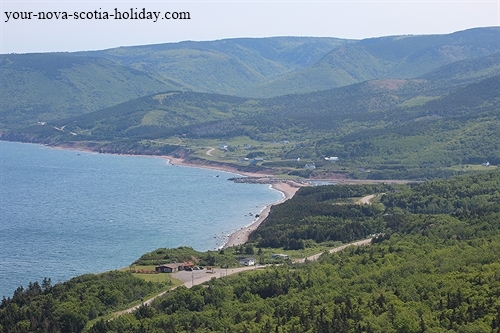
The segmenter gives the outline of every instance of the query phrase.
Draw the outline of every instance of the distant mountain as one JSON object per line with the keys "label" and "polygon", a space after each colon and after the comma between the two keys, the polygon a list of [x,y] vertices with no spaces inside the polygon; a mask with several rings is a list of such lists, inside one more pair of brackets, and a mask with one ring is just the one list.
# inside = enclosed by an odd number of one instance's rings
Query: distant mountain
{"label": "distant mountain", "polygon": [[272,37],[270,38],[242,38],[195,42],[191,41],[151,45],[115,48],[107,50],[75,53],[73,55],[81,55],[103,57],[123,65],[172,78],[195,91],[236,95],[247,95],[246,91],[250,88],[268,81],[272,79],[304,68],[316,62],[333,49],[341,45],[349,44],[354,41],[335,38],[301,37]]}
{"label": "distant mountain", "polygon": [[500,51],[500,27],[472,29],[445,35],[398,36],[367,39],[337,47],[316,63],[301,70],[265,83],[250,90],[249,94],[257,94],[261,92],[260,96],[271,96],[281,94],[307,92],[330,89],[355,83],[380,78],[414,78],[435,70],[445,65],[462,60],[484,57]]}
{"label": "distant mountain", "polygon": [[416,35],[383,37],[360,40],[349,40],[333,38],[291,37],[256,38],[242,38],[200,42],[189,41],[185,42],[117,48],[108,50],[74,53],[74,55],[89,55],[107,58],[123,65],[172,78],[195,91],[254,97],[269,97],[286,94],[310,92],[330,89],[379,78],[414,78],[457,61],[484,57],[500,51],[499,39],[500,27],[472,29],[444,35]]}
{"label": "distant mountain", "polygon": [[499,74],[500,74],[500,52],[495,53],[481,58],[475,58],[458,61],[442,66],[435,70],[418,77],[426,80],[434,82],[439,85],[450,87],[451,86],[459,86],[475,82],[482,79]]}
{"label": "distant mountain", "polygon": [[174,89],[181,89],[182,85],[170,79],[142,71],[119,65],[107,59],[92,57],[76,57],[69,54],[12,54],[0,55],[0,74],[2,78],[0,82],[0,103],[2,107],[0,121],[0,128],[8,128],[23,127],[38,121],[50,121],[96,110],[135,98],[156,92]]}
{"label": "distant mountain", "polygon": [[[123,153],[168,154],[181,147],[184,154],[226,163],[257,156],[265,158],[263,165],[285,173],[311,175],[297,169],[297,159],[314,161],[319,172],[345,172],[357,177],[383,178],[424,178],[450,175],[462,170],[460,165],[485,161],[500,165],[500,118],[500,46],[498,39],[500,28],[480,28],[447,35],[386,37],[359,41],[347,41],[299,38],[243,39],[208,42],[191,42],[121,48],[90,53],[9,55],[1,55],[2,87],[2,130],[0,139],[86,147],[97,151]],[[252,95],[251,82],[279,77],[268,84],[279,83],[282,70],[291,71],[289,85],[275,87],[260,85],[260,94],[270,94],[269,98],[245,97],[189,90],[215,89],[211,84],[218,78],[221,89],[248,87],[246,95]],[[212,158],[202,147],[221,141],[233,148]],[[184,70],[187,75],[168,79],[161,75],[160,68],[178,75]],[[335,165],[325,164],[324,156],[338,156],[342,162]],[[306,93],[333,83],[341,87]],[[313,57],[305,59],[305,50],[316,50]],[[301,93],[278,95],[282,87],[284,92],[296,90]],[[318,54],[330,47],[334,48],[323,57]],[[103,104],[107,107],[91,112],[92,108]],[[110,106],[113,100],[120,99],[124,102]],[[277,147],[276,142],[294,142]],[[169,86],[159,94],[153,90]],[[132,95],[147,94],[142,97],[131,99]],[[204,77],[207,83],[204,89],[201,85]],[[373,172],[360,174],[359,169]],[[232,69],[225,60],[235,65]],[[189,57],[196,53],[201,57]]]}
{"label": "distant mountain", "polygon": [[142,96],[169,90],[195,90],[203,92],[234,93],[244,91],[250,86],[264,82],[272,78],[304,67],[318,60],[332,49],[350,41],[335,38],[277,37],[273,38],[248,38],[223,40],[208,42],[186,42],[118,48],[100,51],[69,53],[16,54],[0,55],[0,73],[2,77],[0,84],[0,102],[3,107],[0,122],[0,129],[24,127],[31,124],[65,118],[101,109]]}
{"label": "distant mountain", "polygon": [[[189,41],[177,43],[115,48],[107,50],[70,53],[22,54],[0,55],[0,72],[2,76],[0,102],[3,106],[0,129],[17,128],[40,122],[65,118],[101,109],[142,96],[169,90],[195,91],[258,98],[326,90],[374,79],[406,79],[421,78],[445,87],[450,84],[457,87],[498,73],[500,45],[498,39],[500,27],[473,29],[446,35],[401,36],[375,38],[356,41],[334,38],[297,37],[241,38],[202,42]],[[442,94],[433,86],[434,96]]]}

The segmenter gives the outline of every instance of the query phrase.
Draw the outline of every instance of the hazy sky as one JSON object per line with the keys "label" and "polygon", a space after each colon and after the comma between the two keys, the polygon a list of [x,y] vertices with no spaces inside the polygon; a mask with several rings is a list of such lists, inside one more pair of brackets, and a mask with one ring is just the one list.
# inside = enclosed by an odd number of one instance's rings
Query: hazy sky
{"label": "hazy sky", "polygon": [[[413,34],[443,34],[476,27],[500,26],[500,0],[448,1],[411,1],[407,0],[389,1],[338,1],[334,0],[316,1],[244,1],[240,0],[224,1],[76,1],[55,0],[51,1],[8,1],[0,0],[1,11],[0,38],[0,53],[16,53],[91,50],[133,45],[151,44],[189,40],[209,40],[242,37],[298,36],[324,36],[355,39],[392,35]],[[129,15],[131,8],[135,12],[155,12],[159,15],[155,23],[154,13],[150,14],[153,19],[135,20],[114,18],[115,9],[124,15]],[[189,12],[190,20],[165,19],[166,12],[168,17],[180,12]],[[52,12],[53,19],[38,19],[38,12]],[[75,19],[74,12],[86,19]],[[29,18],[21,19],[28,13],[32,12]],[[68,15],[67,19],[62,19],[65,11]],[[96,14],[102,19],[90,18]],[[57,20],[55,12],[61,17]],[[109,19],[104,19],[107,12]]]}

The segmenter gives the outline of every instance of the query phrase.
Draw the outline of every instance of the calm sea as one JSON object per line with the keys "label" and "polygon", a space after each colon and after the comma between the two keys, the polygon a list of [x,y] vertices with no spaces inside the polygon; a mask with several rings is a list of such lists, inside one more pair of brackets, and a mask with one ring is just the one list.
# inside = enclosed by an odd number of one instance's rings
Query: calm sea
{"label": "calm sea", "polygon": [[281,199],[282,195],[265,185],[251,184],[236,184],[228,180],[233,174],[209,170],[169,165],[164,159],[157,158],[96,154],[67,150],[52,149],[38,145],[0,142],[0,296],[10,297],[17,287],[48,277],[55,283],[86,273],[94,273],[126,267],[143,254],[160,247],[190,246],[201,252],[223,246],[224,238],[233,231],[251,223],[254,219],[250,214],[255,215],[268,204]]}

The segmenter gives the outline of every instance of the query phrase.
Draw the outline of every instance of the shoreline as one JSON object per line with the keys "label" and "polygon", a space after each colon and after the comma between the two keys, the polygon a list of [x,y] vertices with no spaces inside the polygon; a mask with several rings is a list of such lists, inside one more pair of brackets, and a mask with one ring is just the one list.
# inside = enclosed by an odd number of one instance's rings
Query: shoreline
{"label": "shoreline", "polygon": [[[272,174],[255,172],[242,171],[233,166],[222,164],[210,164],[189,162],[183,158],[176,157],[169,155],[158,155],[123,153],[107,153],[97,152],[90,148],[83,145],[76,146],[72,145],[49,145],[41,143],[21,142],[17,143],[38,144],[44,147],[56,149],[78,151],[90,153],[140,157],[159,158],[166,160],[169,165],[206,169],[235,174],[239,176],[253,178],[257,179],[256,183],[267,184],[273,189],[282,193],[283,198],[264,207],[255,221],[234,231],[223,239],[223,243],[218,249],[223,249],[244,244],[248,241],[249,235],[258,228],[268,215],[272,206],[280,204],[293,197],[299,188],[308,185],[292,180],[281,180],[273,179]],[[351,184],[374,183],[388,182],[395,183],[406,183],[409,181],[403,180],[361,180],[332,178],[323,180],[334,181],[338,184]]]}
{"label": "shoreline", "polygon": [[[266,179],[271,179],[271,175],[263,173],[251,172],[243,172],[229,166],[219,165],[221,166],[192,163],[188,162],[184,159],[168,155],[124,154],[103,153],[105,154],[127,156],[160,158],[167,160],[167,163],[173,166],[177,166],[198,168],[230,173],[245,177],[250,177],[261,178],[263,184],[267,183],[274,190],[281,192],[284,197],[279,200],[269,204],[264,207],[259,214],[258,218],[253,222],[234,231],[225,239],[220,249],[225,249],[234,246],[238,246],[244,244],[248,241],[249,236],[265,219],[268,215],[272,206],[279,204],[293,197],[300,187],[305,185],[292,181],[266,182]],[[99,152],[96,152],[89,148],[81,146],[76,147],[72,146],[59,145],[55,146],[42,144],[38,144],[44,147],[56,149],[78,151],[89,153],[103,154]],[[38,143],[27,143],[30,144],[36,144]]]}
{"label": "shoreline", "polygon": [[[288,182],[282,181],[270,184],[270,188],[271,188],[282,193],[283,198],[275,202],[269,204],[264,207],[255,221],[248,225],[240,228],[229,235],[220,249],[224,249],[245,244],[248,240],[250,234],[260,226],[260,225],[268,216],[272,206],[279,204],[293,197],[300,187],[304,185],[292,181]],[[208,169],[237,174],[246,177],[270,178],[270,175],[262,173],[258,173],[242,172],[230,167],[196,164],[187,162],[183,159],[170,156],[158,156],[160,157],[168,159],[168,163],[174,166],[176,165],[188,167],[195,167],[204,169]]]}
{"label": "shoreline", "polygon": [[223,249],[244,244],[247,242],[250,234],[259,227],[262,222],[266,219],[270,212],[272,206],[279,204],[293,197],[296,192],[298,191],[299,187],[294,187],[287,183],[282,182],[280,183],[271,184],[271,188],[280,192],[283,194],[283,198],[278,201],[268,205],[263,209],[256,220],[251,224],[247,226],[241,228],[237,230],[230,235],[225,243],[221,248]]}
{"label": "shoreline", "polygon": [[[259,213],[257,218],[253,222],[234,231],[224,237],[223,243],[218,249],[225,249],[230,247],[243,245],[247,242],[251,233],[257,229],[269,214],[272,206],[280,204],[293,197],[300,187],[307,186],[307,184],[291,180],[283,180],[273,179],[272,174],[265,173],[241,171],[236,168],[229,165],[219,164],[213,164],[195,163],[187,161],[185,159],[168,155],[160,155],[116,153],[107,153],[97,152],[88,147],[84,146],[64,145],[49,145],[41,143],[21,142],[17,143],[37,144],[48,148],[66,150],[79,151],[88,153],[101,154],[156,158],[166,159],[166,163],[175,166],[179,166],[206,169],[235,174],[242,177],[257,178],[256,183],[267,184],[274,190],[281,192],[283,196],[280,200],[266,205]],[[334,181],[338,184],[375,183],[383,182],[404,183],[408,181],[396,180],[372,180],[334,179],[326,179],[324,180]]]}

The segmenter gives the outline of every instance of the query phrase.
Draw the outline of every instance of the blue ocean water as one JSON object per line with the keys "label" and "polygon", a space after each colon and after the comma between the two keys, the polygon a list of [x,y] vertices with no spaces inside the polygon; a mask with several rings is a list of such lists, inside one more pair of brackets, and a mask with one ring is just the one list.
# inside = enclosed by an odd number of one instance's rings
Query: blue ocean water
{"label": "blue ocean water", "polygon": [[17,287],[48,277],[55,283],[86,273],[95,273],[126,267],[143,254],[160,247],[190,246],[201,251],[214,249],[223,245],[224,237],[234,231],[253,222],[254,218],[248,213],[257,214],[267,205],[282,198],[282,194],[265,185],[251,184],[237,184],[227,180],[236,175],[217,171],[169,165],[165,159],[146,157],[97,154],[68,150],[51,149],[40,145],[0,142],[0,296],[10,297]]}

